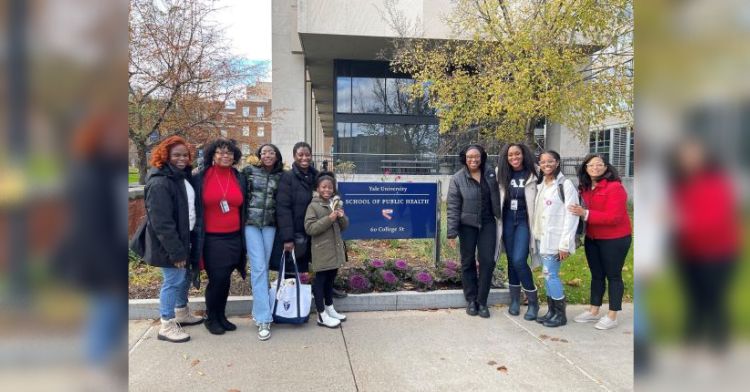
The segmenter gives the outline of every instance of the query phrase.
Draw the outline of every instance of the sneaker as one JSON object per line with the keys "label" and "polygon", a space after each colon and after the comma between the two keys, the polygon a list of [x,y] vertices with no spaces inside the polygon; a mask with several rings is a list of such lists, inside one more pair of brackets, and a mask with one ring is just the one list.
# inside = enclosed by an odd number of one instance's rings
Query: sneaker
{"label": "sneaker", "polygon": [[346,315],[339,313],[335,310],[333,305],[328,305],[330,306],[325,306],[325,311],[329,316],[342,322],[346,321]]}
{"label": "sneaker", "polygon": [[330,328],[335,328],[339,326],[340,325],[340,321],[330,316],[324,311],[318,313],[318,317],[317,324],[320,326],[322,326]]}
{"label": "sneaker", "polygon": [[189,306],[186,306],[182,308],[174,308],[175,314],[175,321],[182,326],[188,326],[200,324],[204,321],[202,317],[194,316],[190,311]]}
{"label": "sneaker", "polygon": [[610,319],[607,315],[603,317],[596,323],[595,328],[601,330],[606,330],[614,328],[618,325],[618,321]]}
{"label": "sneaker", "polygon": [[190,337],[174,319],[165,320],[161,318],[161,327],[158,332],[157,339],[175,343],[179,343],[189,341]]}
{"label": "sneaker", "polygon": [[258,339],[262,341],[268,340],[271,336],[270,323],[261,323],[258,327]]}
{"label": "sneaker", "polygon": [[601,317],[602,316],[592,314],[589,310],[586,310],[574,318],[574,321],[578,323],[582,323],[599,321]]}

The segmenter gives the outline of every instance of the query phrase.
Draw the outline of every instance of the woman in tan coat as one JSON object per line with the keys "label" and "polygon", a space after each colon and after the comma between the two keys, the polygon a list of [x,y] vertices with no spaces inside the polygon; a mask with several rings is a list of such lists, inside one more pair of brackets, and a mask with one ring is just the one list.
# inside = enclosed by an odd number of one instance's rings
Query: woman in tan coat
{"label": "woman in tan coat", "polygon": [[348,225],[348,219],[345,215],[339,199],[334,196],[336,192],[336,182],[332,173],[324,172],[317,177],[315,188],[318,194],[312,200],[307,209],[304,222],[305,230],[311,238],[312,268],[315,274],[312,290],[318,314],[318,325],[333,328],[337,327],[341,321],[346,321],[346,316],[337,312],[333,306],[333,284],[339,268],[343,266],[346,259],[345,248],[341,233]]}

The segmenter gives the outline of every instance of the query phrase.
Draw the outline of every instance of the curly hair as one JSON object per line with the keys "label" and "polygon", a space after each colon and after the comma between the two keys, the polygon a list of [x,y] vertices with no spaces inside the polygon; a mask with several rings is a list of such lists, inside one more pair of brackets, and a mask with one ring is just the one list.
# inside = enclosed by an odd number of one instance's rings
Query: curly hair
{"label": "curly hair", "polygon": [[239,163],[242,157],[242,153],[235,140],[233,139],[219,138],[210,142],[204,147],[203,162],[204,167],[207,168],[213,166],[214,162],[213,161],[216,149],[225,148],[231,152],[234,160],[233,165]]}
{"label": "curly hair", "polygon": [[150,163],[151,166],[159,169],[169,162],[170,157],[170,153],[173,147],[177,145],[183,145],[187,147],[189,160],[188,164],[192,164],[192,154],[190,146],[182,137],[176,135],[168,137],[160,142],[157,146],[152,149]]}

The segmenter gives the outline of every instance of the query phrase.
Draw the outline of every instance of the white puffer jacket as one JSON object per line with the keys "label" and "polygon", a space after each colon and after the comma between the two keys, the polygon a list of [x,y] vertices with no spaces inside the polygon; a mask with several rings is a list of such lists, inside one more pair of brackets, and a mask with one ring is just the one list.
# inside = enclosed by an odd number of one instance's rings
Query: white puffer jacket
{"label": "white puffer jacket", "polygon": [[[571,254],[576,253],[575,236],[579,218],[568,211],[568,206],[579,203],[578,193],[573,183],[561,173],[557,176],[551,191],[543,192],[543,179],[537,186],[535,206],[539,206],[540,198],[544,198],[541,204],[541,210],[535,210],[535,215],[539,215],[542,220],[543,234],[539,240],[538,254],[556,254],[561,250],[566,250]],[[559,187],[562,183],[565,197],[564,204],[560,196]],[[534,222],[530,223],[533,238]]]}

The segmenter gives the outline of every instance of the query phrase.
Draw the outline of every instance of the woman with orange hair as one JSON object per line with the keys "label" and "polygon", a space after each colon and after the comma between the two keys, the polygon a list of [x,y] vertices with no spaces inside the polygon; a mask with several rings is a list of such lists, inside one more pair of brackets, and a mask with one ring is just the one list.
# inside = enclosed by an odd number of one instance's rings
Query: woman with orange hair
{"label": "woman with orange hair", "polygon": [[177,135],[165,139],[153,149],[150,163],[152,167],[148,173],[145,188],[145,205],[148,219],[144,258],[147,263],[162,269],[163,279],[160,296],[161,327],[157,335],[158,339],[173,342],[186,342],[191,337],[181,329],[183,325],[193,325],[201,323],[203,319],[191,315],[188,305],[189,276],[197,276],[197,269],[189,263],[191,244],[191,235],[196,223],[196,213],[195,192],[190,183],[191,177],[191,154],[186,141]]}

